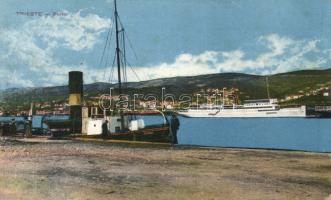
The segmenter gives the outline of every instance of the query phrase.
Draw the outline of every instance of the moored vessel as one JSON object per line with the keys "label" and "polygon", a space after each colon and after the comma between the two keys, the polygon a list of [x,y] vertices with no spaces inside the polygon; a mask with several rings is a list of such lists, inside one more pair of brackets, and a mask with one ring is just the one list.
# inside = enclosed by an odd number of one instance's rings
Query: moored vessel
{"label": "moored vessel", "polygon": [[[53,132],[57,135],[63,136],[63,131],[65,130],[69,132],[69,137],[74,138],[97,138],[117,140],[142,141],[168,143],[172,143],[172,137],[170,133],[169,124],[168,120],[162,112],[157,113],[163,115],[163,121],[159,124],[146,126],[142,118],[137,117],[142,113],[130,112],[126,112],[122,104],[116,108],[115,97],[110,95],[108,100],[114,103],[116,109],[106,108],[100,105],[99,106],[83,105],[83,74],[78,71],[74,72],[69,72],[69,90],[70,120],[60,121],[47,121],[45,122]],[[115,43],[115,48],[114,63],[117,62],[117,84],[118,100],[121,101],[123,83],[126,79],[126,64],[124,27],[119,18],[117,10],[117,1],[114,0],[114,14],[115,34],[116,38]],[[104,50],[108,49],[112,31],[109,31]]]}
{"label": "moored vessel", "polygon": [[194,109],[190,109],[183,111],[179,112],[179,114],[185,117],[217,117],[240,118],[277,117],[306,117],[306,106],[295,107],[285,108],[280,108],[277,99],[260,99],[258,100],[249,100],[245,101],[243,105],[234,105],[236,104],[230,105],[202,105]]}

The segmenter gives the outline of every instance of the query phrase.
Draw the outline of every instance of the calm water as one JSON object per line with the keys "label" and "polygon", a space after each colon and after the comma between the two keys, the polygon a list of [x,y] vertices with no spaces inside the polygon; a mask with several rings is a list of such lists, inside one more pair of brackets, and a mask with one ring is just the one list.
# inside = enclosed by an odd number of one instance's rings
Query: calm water
{"label": "calm water", "polygon": [[[181,144],[226,147],[237,147],[262,148],[300,150],[322,152],[331,152],[331,119],[315,119],[293,118],[253,118],[249,119],[231,118],[184,118],[180,117],[180,121],[181,125],[178,134],[179,143]],[[160,123],[162,123],[162,117],[144,117],[146,125]],[[35,116],[33,119],[33,127],[41,127],[41,116]],[[51,119],[67,119],[69,116],[52,116]],[[12,118],[0,118],[0,121],[9,120]]]}
{"label": "calm water", "polygon": [[[36,115],[37,116],[33,116],[32,121],[32,127],[35,128],[39,128],[44,127],[42,128],[47,128],[47,126],[46,124],[42,124],[42,119],[47,120],[51,119],[52,120],[60,120],[69,119],[69,116],[58,115],[46,116],[45,117]],[[16,123],[22,122],[26,119],[23,117],[4,117],[0,117],[0,122],[8,122],[10,121],[14,118],[18,122]]]}
{"label": "calm water", "polygon": [[[182,144],[210,146],[230,147],[266,148],[298,150],[322,152],[331,152],[331,119],[315,119],[293,118],[253,118],[249,119],[239,118],[184,118],[180,118],[181,125],[178,134],[179,143]],[[154,118],[152,121],[156,121]]]}

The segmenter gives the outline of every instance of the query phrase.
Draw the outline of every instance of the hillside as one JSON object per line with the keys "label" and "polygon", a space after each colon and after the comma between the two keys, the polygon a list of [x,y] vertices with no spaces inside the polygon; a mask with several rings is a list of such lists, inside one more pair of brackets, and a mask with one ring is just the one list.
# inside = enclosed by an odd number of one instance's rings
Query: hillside
{"label": "hillside", "polygon": [[[148,93],[161,94],[161,87],[166,87],[166,92],[178,95],[183,93],[190,94],[198,92],[202,89],[211,88],[221,88],[225,87],[229,88],[234,87],[240,89],[240,99],[250,99],[267,98],[266,81],[266,76],[253,75],[240,73],[220,73],[218,74],[212,74],[195,76],[166,78],[139,82],[131,82],[126,84],[126,93],[140,93],[144,94]],[[281,99],[293,94],[309,92],[325,86],[331,86],[331,69],[325,70],[305,70],[272,75],[268,76],[269,88],[271,97]],[[0,101],[3,107],[28,106],[31,102],[52,101],[50,100],[61,101],[65,101],[68,95],[68,90],[66,86],[56,86],[54,87],[26,88],[13,88],[0,91]],[[84,85],[84,91],[85,97],[95,96],[108,92],[110,87],[116,87],[116,85],[107,83],[94,83]],[[322,97],[306,97],[295,101],[291,101],[291,103],[323,103],[321,104],[331,103],[330,97],[320,98]]]}

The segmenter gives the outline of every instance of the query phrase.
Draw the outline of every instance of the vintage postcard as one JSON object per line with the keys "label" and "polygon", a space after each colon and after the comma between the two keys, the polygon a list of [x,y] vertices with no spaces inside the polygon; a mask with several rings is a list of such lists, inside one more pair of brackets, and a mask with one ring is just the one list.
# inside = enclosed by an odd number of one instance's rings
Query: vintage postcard
{"label": "vintage postcard", "polygon": [[160,199],[235,200],[244,199],[331,200],[331,0],[81,0],[1,0],[0,8],[0,200],[114,199],[151,200]]}

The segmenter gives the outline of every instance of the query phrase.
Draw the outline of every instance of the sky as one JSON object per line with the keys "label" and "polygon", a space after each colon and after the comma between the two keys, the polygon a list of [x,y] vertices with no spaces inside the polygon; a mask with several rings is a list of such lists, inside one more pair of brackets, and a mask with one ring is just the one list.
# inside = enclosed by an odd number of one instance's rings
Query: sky
{"label": "sky", "polygon": [[[130,42],[127,46],[127,59],[133,67],[127,70],[128,81],[146,80],[158,78],[180,76],[190,76],[213,73],[236,72],[255,74],[272,74],[304,69],[323,69],[331,67],[331,0],[190,0],[118,0],[118,11]],[[84,72],[84,83],[116,81],[111,74],[113,51],[109,49],[102,60],[103,51],[109,31],[113,26],[113,0],[48,0],[46,4],[44,0],[2,0],[0,5],[0,89],[16,87],[34,87],[63,85],[68,83],[68,72],[72,70],[80,70]],[[34,16],[29,16],[34,12]]]}

